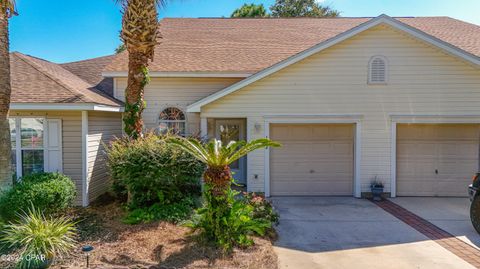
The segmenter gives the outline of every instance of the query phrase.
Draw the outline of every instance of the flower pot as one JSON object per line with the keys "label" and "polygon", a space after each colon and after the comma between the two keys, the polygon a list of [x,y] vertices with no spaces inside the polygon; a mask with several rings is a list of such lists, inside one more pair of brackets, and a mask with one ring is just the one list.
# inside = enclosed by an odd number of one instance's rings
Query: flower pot
{"label": "flower pot", "polygon": [[371,190],[374,202],[375,201],[381,201],[382,199],[383,189],[385,188],[381,187],[373,187],[372,185]]}

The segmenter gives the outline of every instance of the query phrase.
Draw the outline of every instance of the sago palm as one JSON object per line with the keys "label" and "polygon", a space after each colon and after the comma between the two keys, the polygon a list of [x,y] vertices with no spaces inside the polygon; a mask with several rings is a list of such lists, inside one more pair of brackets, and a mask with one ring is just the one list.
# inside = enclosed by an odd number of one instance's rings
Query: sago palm
{"label": "sago palm", "polygon": [[15,4],[15,0],[0,0],[0,152],[2,153],[0,156],[0,190],[4,184],[5,185],[11,181],[11,155],[10,132],[8,121],[8,117],[9,111],[11,90],[10,77],[9,39],[9,18],[16,15]]}
{"label": "sago palm", "polygon": [[213,140],[206,144],[204,144],[193,138],[189,139],[183,138],[170,138],[166,142],[176,145],[192,155],[197,159],[206,164],[207,166],[203,176],[205,184],[204,192],[205,206],[197,211],[195,216],[186,225],[194,229],[201,229],[206,238],[214,242],[226,252],[230,252],[234,245],[245,246],[251,245],[253,242],[247,235],[254,233],[261,235],[271,224],[263,220],[254,219],[252,214],[253,210],[251,206],[246,205],[235,199],[237,192],[231,190],[231,185],[233,178],[229,165],[249,153],[257,149],[268,147],[277,147],[281,144],[267,139],[259,139],[248,142],[242,141],[233,141],[224,146],[220,140]]}
{"label": "sago palm", "polygon": [[128,52],[128,79],[127,86],[125,90],[125,102],[124,127],[126,134],[136,139],[142,135],[143,127],[142,113],[145,107],[144,94],[144,89],[149,81],[148,69],[149,61],[153,60],[155,47],[157,45],[159,36],[158,29],[158,8],[165,4],[165,0],[115,0],[121,4],[123,13],[121,37]]}
{"label": "sago palm", "polygon": [[265,138],[249,141],[251,142],[239,141],[232,141],[226,145],[223,145],[221,141],[215,139],[205,144],[193,138],[170,138],[168,142],[178,146],[195,157],[197,159],[206,164],[207,168],[204,174],[204,181],[211,189],[212,194],[217,196],[225,193],[232,180],[232,174],[229,165],[249,153],[260,148],[271,147],[278,147],[280,144]]}

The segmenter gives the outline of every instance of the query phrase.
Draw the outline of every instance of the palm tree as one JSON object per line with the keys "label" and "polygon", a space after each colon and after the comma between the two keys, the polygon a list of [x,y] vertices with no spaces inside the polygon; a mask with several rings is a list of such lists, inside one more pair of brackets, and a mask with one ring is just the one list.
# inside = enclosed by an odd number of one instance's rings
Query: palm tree
{"label": "palm tree", "polygon": [[15,0],[0,0],[0,152],[3,154],[0,154],[0,187],[5,184],[9,183],[11,179],[11,154],[10,131],[8,121],[11,89],[10,78],[10,68],[9,45],[9,18],[17,14],[15,7]]}
{"label": "palm tree", "polygon": [[204,207],[197,211],[197,216],[193,217],[191,221],[185,224],[194,229],[201,229],[209,240],[212,240],[226,252],[230,252],[234,244],[246,246],[252,243],[246,236],[250,233],[263,234],[264,230],[270,226],[271,224],[261,220],[255,220],[251,218],[249,207],[236,202],[235,196],[238,192],[232,191],[231,186],[233,179],[229,165],[249,153],[257,149],[269,147],[279,147],[280,144],[265,138],[254,140],[249,142],[241,141],[233,141],[224,146],[220,140],[212,140],[206,144],[202,144],[197,139],[191,138],[172,137],[167,139],[166,141],[181,148],[199,160],[207,165],[203,178],[205,183],[204,196],[206,202]]}
{"label": "palm tree", "polygon": [[249,153],[260,148],[273,147],[279,147],[280,144],[265,138],[249,141],[251,142],[241,141],[232,141],[224,146],[221,141],[215,139],[205,144],[203,144],[195,138],[190,138],[174,137],[168,139],[167,142],[175,145],[181,148],[193,156],[200,161],[206,164],[207,168],[204,173],[204,181],[213,196],[223,196],[231,185],[232,179],[232,174],[229,165]]}
{"label": "palm tree", "polygon": [[133,138],[137,138],[142,136],[143,126],[142,113],[146,105],[144,99],[144,88],[149,83],[148,66],[150,60],[153,60],[155,46],[157,45],[159,36],[158,29],[158,8],[165,4],[164,0],[116,0],[118,4],[121,2],[123,15],[121,37],[128,52],[129,61],[128,66],[128,80],[125,92],[126,99],[124,119],[124,127],[126,134]]}

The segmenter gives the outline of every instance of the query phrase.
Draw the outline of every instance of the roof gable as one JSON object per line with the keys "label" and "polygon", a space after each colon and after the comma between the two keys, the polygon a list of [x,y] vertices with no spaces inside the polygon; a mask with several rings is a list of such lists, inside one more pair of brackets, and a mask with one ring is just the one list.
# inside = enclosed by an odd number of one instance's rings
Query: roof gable
{"label": "roof gable", "polygon": [[463,59],[473,65],[480,66],[480,57],[467,52],[448,43],[423,32],[398,20],[385,15],[382,15],[369,21],[361,24],[351,29],[301,52],[286,59],[251,76],[220,91],[215,93],[192,104],[187,109],[188,112],[200,112],[201,107],[231,93],[236,91],[254,82],[259,80],[287,67],[323,50],[333,46],[347,39],[365,31],[381,24],[385,24],[406,33],[427,43],[439,48],[444,51],[450,54]]}
{"label": "roof gable", "polygon": [[12,103],[88,103],[119,107],[121,103],[95,89],[93,86],[72,73],[61,67],[60,65],[41,59],[15,52],[11,54],[12,98]]}

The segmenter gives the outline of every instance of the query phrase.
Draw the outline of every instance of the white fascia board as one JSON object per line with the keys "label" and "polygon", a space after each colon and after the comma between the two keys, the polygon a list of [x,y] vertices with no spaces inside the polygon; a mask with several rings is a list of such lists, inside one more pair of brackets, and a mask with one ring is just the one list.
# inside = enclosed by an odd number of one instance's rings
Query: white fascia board
{"label": "white fascia board", "polygon": [[117,107],[101,105],[94,105],[94,106],[93,110],[96,111],[115,112],[124,112],[124,107]]}
{"label": "white fascia board", "polygon": [[[253,74],[251,73],[234,73],[212,72],[149,72],[149,77],[182,77],[215,78],[245,78]],[[103,77],[127,77],[129,72],[120,71],[106,71],[101,73]]]}
{"label": "white fascia board", "polygon": [[117,112],[123,112],[125,108],[121,107],[95,104],[73,104],[51,103],[10,103],[10,110],[39,110],[56,111],[60,110],[79,111],[96,111]]}
{"label": "white fascia board", "polygon": [[206,97],[192,104],[187,107],[187,112],[201,112],[201,107],[231,93],[236,91],[252,83],[268,76],[288,66],[298,62],[310,56],[333,46],[356,35],[381,24],[385,24],[405,32],[415,37],[433,45],[455,56],[457,56],[477,66],[480,66],[480,57],[468,53],[450,44],[440,40],[421,31],[399,21],[384,14],[379,16],[357,26],[349,30],[299,53],[288,58],[247,78],[232,85],[224,89]]}

